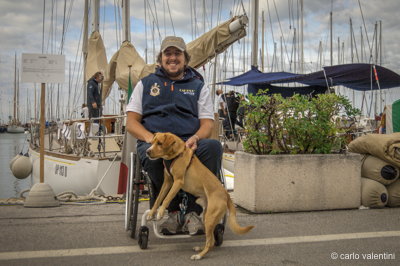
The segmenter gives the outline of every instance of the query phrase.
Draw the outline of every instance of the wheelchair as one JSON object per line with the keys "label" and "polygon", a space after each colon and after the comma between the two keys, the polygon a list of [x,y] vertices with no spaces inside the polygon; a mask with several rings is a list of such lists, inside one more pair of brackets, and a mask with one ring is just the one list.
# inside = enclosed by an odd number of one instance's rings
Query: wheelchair
{"label": "wheelchair", "polygon": [[[154,187],[147,173],[142,168],[139,156],[136,152],[131,152],[130,157],[129,179],[127,183],[125,217],[125,229],[130,232],[130,238],[137,239],[140,249],[147,249],[149,237],[149,227],[147,224],[151,222],[153,226],[154,235],[158,238],[185,238],[192,237],[191,235],[187,234],[163,235],[159,233],[158,226],[156,221],[147,221],[147,216],[156,199]],[[221,246],[223,242],[223,237],[225,229],[226,219],[226,213],[221,222],[216,227],[214,231],[215,246]],[[140,218],[140,225],[138,229],[139,204],[142,197],[149,197],[149,209],[146,210]],[[222,185],[226,188],[224,175],[222,167],[217,176]]]}

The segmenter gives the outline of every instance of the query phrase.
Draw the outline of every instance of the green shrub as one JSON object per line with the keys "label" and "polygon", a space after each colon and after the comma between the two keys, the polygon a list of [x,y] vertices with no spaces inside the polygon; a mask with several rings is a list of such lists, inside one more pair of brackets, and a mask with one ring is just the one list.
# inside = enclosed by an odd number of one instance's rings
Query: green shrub
{"label": "green shrub", "polygon": [[345,143],[343,135],[346,129],[341,127],[340,123],[334,118],[340,115],[343,115],[349,118],[353,118],[360,113],[358,109],[353,108],[347,98],[334,94],[321,94],[314,98],[309,97],[296,94],[288,98],[284,98],[279,94],[269,95],[265,91],[261,91],[256,95],[248,95],[249,102],[242,102],[245,108],[245,118],[244,122],[245,132],[245,137],[243,141],[244,151],[255,154],[295,154],[318,153],[328,153],[337,152],[344,148]]}

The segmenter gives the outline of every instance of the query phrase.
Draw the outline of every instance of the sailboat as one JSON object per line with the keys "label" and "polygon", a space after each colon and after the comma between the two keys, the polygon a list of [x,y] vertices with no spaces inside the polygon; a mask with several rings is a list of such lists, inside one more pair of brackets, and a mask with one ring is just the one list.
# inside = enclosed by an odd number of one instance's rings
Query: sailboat
{"label": "sailboat", "polygon": [[[32,172],[34,183],[40,182],[39,146],[43,144],[45,149],[44,182],[50,185],[56,194],[68,191],[73,192],[78,195],[84,195],[89,194],[114,195],[118,192],[120,165],[123,159],[122,150],[126,150],[125,141],[129,135],[123,133],[123,128],[125,115],[123,106],[119,115],[104,115],[99,119],[104,129],[100,135],[92,134],[87,130],[92,127],[93,119],[71,119],[60,121],[56,124],[50,124],[46,131],[44,143],[39,142],[38,125],[33,125],[31,132],[30,152],[33,165]],[[83,53],[85,68],[84,85],[93,74],[99,70],[105,72],[105,79],[102,86],[103,101],[109,95],[113,82],[117,81],[119,87],[127,91],[129,86],[127,81],[131,79],[132,88],[143,77],[155,70],[155,64],[146,64],[130,41],[130,35],[129,30],[125,30],[125,39],[120,48],[114,55],[107,65],[105,49],[100,33],[97,28],[99,16],[94,14],[94,28],[89,40],[84,40]],[[248,19],[244,17],[234,17],[216,27],[188,44],[188,53],[192,55],[191,66],[198,68],[205,64],[216,55],[224,51],[233,43],[246,35],[245,27]],[[123,23],[125,29],[130,29],[129,1],[125,0],[122,4],[125,19]],[[99,0],[93,1],[94,6],[93,10],[98,12],[99,6]],[[87,19],[88,0],[86,0],[84,13]],[[120,102],[126,104],[126,98]]]}
{"label": "sailboat", "polygon": [[10,115],[10,120],[7,126],[7,132],[10,133],[23,133],[26,131],[25,130],[18,118],[19,91],[19,80],[17,76],[17,65],[16,67],[17,57],[15,53],[14,79],[14,87],[13,108],[13,114],[12,118]]}

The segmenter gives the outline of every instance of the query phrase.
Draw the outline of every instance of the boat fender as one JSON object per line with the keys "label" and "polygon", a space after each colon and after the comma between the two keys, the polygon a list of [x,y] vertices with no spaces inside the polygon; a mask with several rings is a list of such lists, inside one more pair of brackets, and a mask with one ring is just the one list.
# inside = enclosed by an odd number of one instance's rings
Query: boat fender
{"label": "boat fender", "polygon": [[14,176],[19,179],[23,179],[27,177],[31,174],[32,170],[32,163],[29,158],[30,157],[25,156],[21,156],[17,159],[16,159],[12,166],[11,170]]}
{"label": "boat fender", "polygon": [[15,161],[22,156],[23,156],[23,155],[22,151],[21,153],[17,154],[14,158],[10,160],[10,165],[9,163],[10,167],[10,170],[12,170],[12,167]]}

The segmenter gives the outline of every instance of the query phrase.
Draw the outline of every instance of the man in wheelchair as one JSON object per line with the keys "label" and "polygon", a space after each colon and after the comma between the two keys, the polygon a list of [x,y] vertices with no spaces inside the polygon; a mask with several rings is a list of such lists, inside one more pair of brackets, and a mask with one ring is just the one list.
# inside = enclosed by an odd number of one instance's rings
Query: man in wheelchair
{"label": "man in wheelchair", "polygon": [[[220,142],[209,138],[213,129],[214,111],[210,91],[204,83],[203,77],[195,70],[188,65],[190,57],[186,50],[186,44],[181,37],[169,36],[163,40],[157,60],[157,67],[155,73],[149,75],[138,82],[127,105],[127,131],[138,139],[137,149],[143,168],[148,174],[154,186],[156,198],[161,188],[163,180],[164,163],[162,159],[150,160],[146,155],[146,150],[151,146],[150,142],[153,138],[153,134],[157,132],[171,132],[183,139],[188,147],[193,149],[202,163],[217,176],[221,167],[222,149]],[[171,202],[168,208],[168,219],[158,227],[163,234],[175,234],[181,232],[188,233],[192,235],[201,233],[204,229],[200,216],[203,210],[201,206],[195,203],[195,197],[187,193],[182,197],[180,192],[177,197]],[[168,166],[170,162],[166,161],[164,165]]]}

